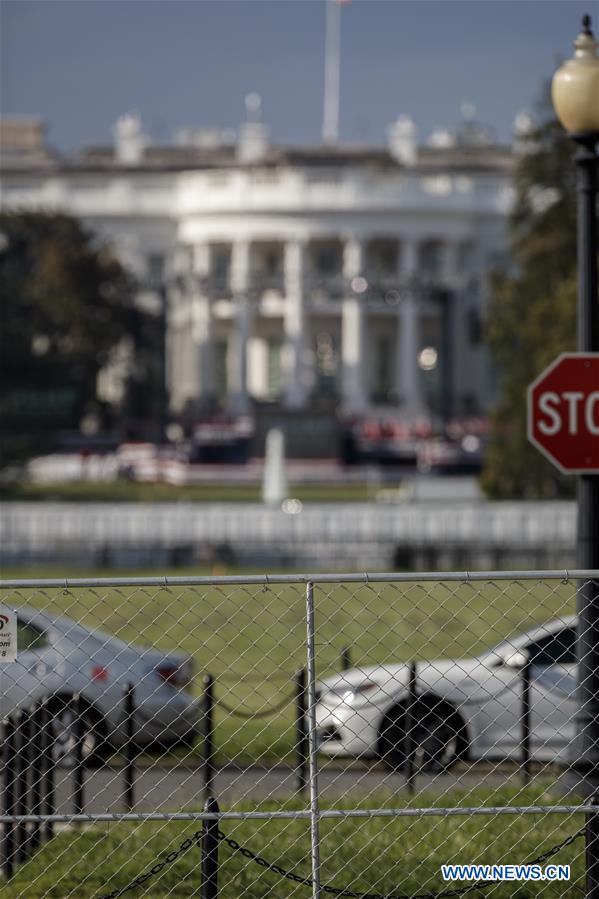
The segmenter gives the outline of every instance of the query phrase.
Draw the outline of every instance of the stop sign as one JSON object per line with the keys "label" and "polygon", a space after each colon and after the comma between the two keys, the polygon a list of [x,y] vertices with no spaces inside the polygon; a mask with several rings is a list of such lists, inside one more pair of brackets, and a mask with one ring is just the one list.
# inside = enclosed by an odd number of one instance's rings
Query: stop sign
{"label": "stop sign", "polygon": [[599,353],[564,353],[557,357],[528,388],[527,401],[527,437],[561,472],[568,474],[599,473]]}

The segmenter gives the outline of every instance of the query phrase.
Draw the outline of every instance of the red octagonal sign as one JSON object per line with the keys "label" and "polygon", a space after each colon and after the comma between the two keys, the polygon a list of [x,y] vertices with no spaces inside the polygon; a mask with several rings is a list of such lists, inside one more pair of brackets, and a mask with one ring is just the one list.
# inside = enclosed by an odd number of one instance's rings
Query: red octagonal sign
{"label": "red octagonal sign", "polygon": [[563,353],[528,387],[527,406],[527,438],[562,472],[568,474],[599,473],[599,353]]}

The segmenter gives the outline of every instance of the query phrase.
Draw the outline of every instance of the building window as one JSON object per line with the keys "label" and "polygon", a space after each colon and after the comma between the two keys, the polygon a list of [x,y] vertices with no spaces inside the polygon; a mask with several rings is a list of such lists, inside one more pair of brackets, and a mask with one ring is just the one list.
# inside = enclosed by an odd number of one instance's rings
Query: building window
{"label": "building window", "polygon": [[392,365],[393,359],[392,354],[393,350],[391,338],[387,335],[377,337],[376,345],[375,366],[375,379],[373,400],[380,402],[387,401],[392,390]]}
{"label": "building window", "polygon": [[215,245],[211,249],[210,278],[215,289],[218,290],[224,290],[228,289],[230,282],[231,254],[231,247],[223,245]]}
{"label": "building window", "polygon": [[147,274],[149,282],[151,286],[157,286],[162,284],[165,266],[165,258],[164,254],[155,252],[157,253],[150,253],[147,258]]}
{"label": "building window", "polygon": [[462,395],[462,411],[465,416],[475,416],[480,414],[480,408],[475,393],[466,393]]}
{"label": "building window", "polygon": [[267,347],[267,390],[269,399],[277,399],[281,394],[282,383],[281,362],[281,342],[277,340],[268,340]]}
{"label": "building window", "polygon": [[422,272],[427,275],[433,276],[437,276],[441,273],[442,265],[443,244],[439,241],[433,240],[422,242],[419,251],[419,265]]}
{"label": "building window", "polygon": [[316,339],[316,363],[315,367],[316,371],[316,392],[321,395],[330,395],[335,394],[336,388],[338,365],[338,350],[334,337],[328,332],[322,331],[317,334]]}
{"label": "building window", "polygon": [[264,273],[268,276],[275,276],[281,273],[282,269],[282,260],[281,253],[273,249],[266,252],[264,256],[263,263]]}
{"label": "building window", "polygon": [[253,285],[260,290],[282,290],[284,274],[283,269],[283,253],[281,244],[264,244],[254,247],[252,277]]}
{"label": "building window", "polygon": [[277,245],[256,247],[254,257],[255,267],[255,271],[257,275],[266,279],[272,279],[281,276],[283,272],[283,257],[282,248]]}
{"label": "building window", "polygon": [[487,268],[492,271],[509,272],[513,267],[513,263],[507,250],[497,250],[488,254],[486,261]]}
{"label": "building window", "polygon": [[317,274],[324,277],[339,275],[342,270],[342,262],[341,247],[330,245],[315,248],[314,255],[314,265]]}
{"label": "building window", "polygon": [[475,307],[469,307],[467,314],[467,325],[469,342],[471,346],[478,346],[482,342],[483,332],[483,325],[480,310]]}
{"label": "building window", "polygon": [[460,243],[458,250],[458,266],[460,273],[467,273],[472,271],[474,263],[474,253],[475,249],[474,244],[470,241],[465,241]]}
{"label": "building window", "polygon": [[396,276],[398,268],[398,246],[397,241],[387,240],[373,242],[369,245],[367,255],[369,272],[375,277],[387,278]]}
{"label": "building window", "polygon": [[221,400],[226,399],[228,388],[227,363],[227,341],[223,339],[214,341],[214,367],[215,389],[217,397]]}

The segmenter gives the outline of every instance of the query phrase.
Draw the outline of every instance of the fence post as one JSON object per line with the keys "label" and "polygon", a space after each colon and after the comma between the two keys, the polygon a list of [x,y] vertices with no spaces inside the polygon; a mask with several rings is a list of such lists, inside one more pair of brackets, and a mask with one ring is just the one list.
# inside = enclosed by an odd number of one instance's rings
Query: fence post
{"label": "fence post", "polygon": [[[4,777],[3,792],[3,810],[6,815],[14,815],[16,811],[15,806],[15,728],[14,719],[10,716],[3,722],[3,773]],[[14,868],[15,826],[13,822],[6,822],[3,829],[3,856],[2,863],[4,874],[7,881],[12,876]]]}
{"label": "fence post", "polygon": [[341,668],[342,672],[348,671],[351,667],[351,651],[350,647],[346,647],[342,649],[341,658]]}
{"label": "fence post", "polygon": [[321,893],[320,880],[320,845],[319,822],[320,818],[319,805],[316,718],[316,676],[314,586],[309,580],[306,584],[306,624],[308,723],[309,766],[310,806],[311,860],[311,865],[313,886],[312,891],[313,899],[319,899]]}
{"label": "fence post", "polygon": [[521,673],[522,683],[521,716],[522,727],[521,740],[522,768],[522,779],[523,785],[529,785],[531,772],[530,735],[531,737],[530,724],[531,709],[530,702],[530,691],[531,669],[530,659],[528,657],[522,668]]}
{"label": "fence post", "polygon": [[416,725],[414,712],[417,699],[416,686],[417,680],[417,671],[415,662],[411,662],[409,666],[408,687],[404,720],[404,759],[406,786],[409,795],[413,797],[415,789],[415,727]]}
{"label": "fence post", "polygon": [[[15,802],[17,815],[27,815],[28,809],[28,789],[27,778],[28,768],[27,764],[28,758],[27,744],[28,740],[28,717],[26,711],[22,710],[16,714],[16,764],[15,768],[16,780]],[[27,843],[28,839],[27,826],[24,822],[18,822],[16,826],[16,862],[24,862],[27,858]]]}
{"label": "fence post", "polygon": [[[218,892],[218,881],[219,819],[204,819],[202,827],[201,848],[201,886],[200,899],[216,899]],[[204,811],[211,813],[216,813],[220,811],[217,800],[211,797],[205,801]]]}
{"label": "fence post", "polygon": [[304,667],[296,671],[295,680],[296,733],[296,789],[298,793],[303,794],[307,783],[308,748],[308,741],[306,715],[306,671]]}
{"label": "fence post", "polygon": [[206,674],[203,679],[204,688],[203,697],[203,765],[204,787],[204,797],[207,802],[212,796],[214,772],[214,679],[210,674]]}
{"label": "fence post", "polygon": [[134,792],[135,770],[135,740],[134,717],[135,706],[134,703],[134,687],[132,683],[125,684],[123,692],[123,698],[125,721],[125,742],[124,753],[125,757],[124,772],[124,805],[127,812],[132,812],[135,802]]}
{"label": "fence post", "polygon": [[[52,816],[55,812],[55,787],[54,783],[55,773],[55,766],[53,754],[54,739],[53,728],[53,720],[48,698],[46,696],[41,703],[41,734],[43,770],[42,781],[42,813]],[[54,824],[50,820],[43,823],[42,838],[45,842],[53,837]]]}
{"label": "fence post", "polygon": [[[42,734],[41,703],[37,703],[32,707],[31,718],[31,742],[32,748],[31,771],[31,814],[42,814],[42,805],[43,751]],[[40,822],[33,823],[30,839],[30,845],[33,852],[39,847],[41,840],[41,827]]]}
{"label": "fence post", "polygon": [[83,715],[83,703],[80,693],[75,693],[72,697],[72,708],[74,717],[73,728],[75,745],[74,746],[74,766],[73,775],[74,779],[73,798],[73,804],[74,814],[83,814],[85,801],[84,790],[84,775],[83,750],[85,735],[85,731]]}

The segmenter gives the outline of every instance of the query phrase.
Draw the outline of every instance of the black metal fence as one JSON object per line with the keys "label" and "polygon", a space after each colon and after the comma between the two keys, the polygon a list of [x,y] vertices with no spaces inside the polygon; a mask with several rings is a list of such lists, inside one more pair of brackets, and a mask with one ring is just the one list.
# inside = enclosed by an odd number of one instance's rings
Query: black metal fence
{"label": "black metal fence", "polygon": [[[55,813],[54,798],[54,761],[52,753],[51,717],[48,702],[46,700],[14,713],[4,721],[2,729],[3,753],[3,796],[4,814],[8,816],[51,815]],[[53,833],[52,821],[28,825],[23,822],[6,822],[3,827],[2,852],[2,869],[7,879],[12,876],[15,864],[27,860]]]}
{"label": "black metal fence", "polygon": [[[2,870],[7,880],[11,878],[17,864],[28,860],[40,846],[54,835],[52,816],[56,813],[56,784],[57,772],[70,768],[70,787],[72,814],[82,816],[86,814],[86,763],[84,755],[84,704],[79,692],[69,698],[74,725],[74,738],[71,755],[62,755],[58,744],[51,696],[47,697],[8,716],[2,724],[2,791],[4,816],[23,818],[39,816],[47,820],[26,822],[22,820],[4,822],[2,840]],[[134,790],[136,749],[135,738],[135,701],[133,684],[128,684],[123,693],[123,718],[126,736],[122,768],[122,804],[125,811],[132,811],[135,804]]]}
{"label": "black metal fence", "polygon": [[[569,743],[553,722],[562,719],[573,732],[575,664],[556,680],[540,672],[537,652],[553,646],[555,663],[576,636],[575,604],[581,581],[597,580],[595,572],[529,572],[276,576],[267,577],[92,579],[77,581],[3,582],[4,604],[33,625],[67,631],[54,649],[49,636],[40,653],[62,651],[64,660],[79,659],[89,683],[62,695],[74,718],[68,768],[62,767],[51,696],[36,705],[13,709],[3,723],[2,865],[10,897],[31,874],[31,896],[44,896],[36,855],[60,821],[68,826],[45,859],[91,851],[79,827],[113,823],[103,834],[121,862],[96,857],[76,895],[99,895],[109,882],[113,897],[161,872],[194,846],[193,876],[203,879],[204,898],[238,899],[249,881],[265,875],[254,895],[281,895],[281,882],[268,886],[267,871],[312,891],[312,895],[405,896],[440,888],[439,871],[428,867],[416,884],[409,874],[431,856],[447,860],[449,851],[495,852],[503,839],[501,858],[539,864],[583,836],[582,818],[594,821],[599,808],[567,787],[568,804],[561,805],[553,792],[562,771],[555,749]],[[199,736],[199,747],[162,740],[162,764],[139,735],[144,722],[162,721],[163,735],[180,720],[177,708],[192,709]],[[93,698],[104,711],[107,737],[121,761],[91,772],[85,714]],[[126,655],[127,667],[81,650],[81,633],[104,631],[103,651]],[[448,736],[442,754],[432,753],[436,766],[429,765],[423,748],[439,727]],[[468,726],[468,756],[455,756],[454,720]],[[54,883],[67,895],[74,889],[71,871],[57,864]],[[30,669],[24,655],[2,675],[13,685]],[[391,761],[380,750],[390,713],[394,716]],[[202,827],[170,852],[180,837],[177,821]],[[113,798],[105,799],[95,788],[110,779]],[[439,702],[437,715],[421,726],[432,699]],[[202,676],[190,682],[192,658]],[[291,837],[281,850],[282,823]],[[474,840],[488,828],[489,836],[482,844]],[[146,870],[155,843],[157,860]],[[520,832],[511,828],[521,815]]]}
{"label": "black metal fence", "polygon": [[[51,816],[55,814],[55,779],[58,762],[50,698],[11,715],[3,722],[3,780],[4,814],[8,816]],[[218,701],[215,696],[214,678],[207,673],[203,678],[201,723],[203,791],[207,810],[218,811],[215,798],[215,776],[218,769],[215,734],[215,711]],[[293,677],[293,692],[289,698],[294,702],[295,726],[295,791],[300,796],[305,795],[309,781],[309,761],[307,671],[301,667]],[[42,823],[4,823],[2,870],[8,880],[13,875],[15,862],[27,861],[39,846],[53,835],[52,821]],[[135,809],[136,761],[135,718],[135,690],[133,684],[126,684],[122,698],[125,739],[122,755],[122,807],[126,813]],[[83,816],[86,812],[86,766],[84,756],[84,704],[79,693],[71,696],[75,738],[73,749],[71,786],[73,815]],[[417,662],[411,662],[409,668],[408,693],[405,706],[404,761],[401,768],[409,795],[414,796],[417,773],[415,762],[416,744],[414,738],[416,722],[414,717],[419,695]],[[531,764],[530,725],[530,689],[531,667],[528,661],[521,668],[522,692],[519,772],[524,786],[530,782]],[[341,669],[348,670],[351,666],[351,650],[347,646],[341,653]],[[252,713],[228,708],[227,713],[242,718],[252,717]],[[218,851],[213,845],[213,836],[206,836],[210,848],[208,858],[217,857]],[[213,863],[209,860],[202,863],[209,868]],[[267,711],[267,715],[277,714],[275,709]],[[208,891],[206,897],[214,895]]]}

